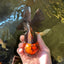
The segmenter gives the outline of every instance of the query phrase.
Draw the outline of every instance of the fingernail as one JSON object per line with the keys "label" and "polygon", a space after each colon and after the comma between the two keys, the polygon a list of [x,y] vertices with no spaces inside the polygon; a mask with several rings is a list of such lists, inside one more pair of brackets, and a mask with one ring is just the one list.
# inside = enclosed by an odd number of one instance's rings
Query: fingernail
{"label": "fingernail", "polygon": [[19,49],[19,53],[23,51],[22,49]]}

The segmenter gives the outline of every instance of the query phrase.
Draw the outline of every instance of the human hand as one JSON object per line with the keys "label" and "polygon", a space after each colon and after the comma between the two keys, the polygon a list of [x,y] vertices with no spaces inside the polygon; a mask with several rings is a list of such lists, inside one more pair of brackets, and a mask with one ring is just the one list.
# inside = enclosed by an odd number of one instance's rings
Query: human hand
{"label": "human hand", "polygon": [[24,41],[25,43],[24,39],[24,35],[22,35],[20,36],[20,40],[21,42],[18,46],[17,52],[22,60],[23,64],[52,64],[51,60],[50,51],[49,49],[45,44],[40,35],[41,34],[37,34],[37,39],[39,43],[40,49],[35,55],[29,56],[24,52]]}

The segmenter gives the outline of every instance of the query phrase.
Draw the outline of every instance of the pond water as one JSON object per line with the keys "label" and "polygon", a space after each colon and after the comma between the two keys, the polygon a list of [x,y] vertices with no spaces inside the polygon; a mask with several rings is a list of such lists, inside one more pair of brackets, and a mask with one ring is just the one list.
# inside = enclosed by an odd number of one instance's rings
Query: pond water
{"label": "pond water", "polygon": [[[42,32],[47,29],[51,29],[51,30],[47,35],[43,36],[43,38],[45,42],[50,49],[51,50],[51,54],[54,58],[53,63],[54,64],[55,60],[56,62],[57,60],[58,64],[62,64],[64,62],[64,51],[63,50],[64,46],[64,32],[63,34],[64,30],[63,28],[64,26],[64,0],[5,0],[7,1],[2,0],[1,2],[0,0],[0,38],[3,40],[8,40],[7,46],[11,48],[9,49],[11,49],[16,46],[17,47],[16,43],[17,44],[18,44],[17,41],[19,37],[20,34],[23,34],[23,32],[21,32],[18,28],[17,30],[17,26],[22,22],[23,17],[23,13],[26,7],[31,7],[31,20],[34,19],[34,14],[35,16],[36,11],[38,8],[42,11],[43,15],[43,19],[44,18],[41,23],[41,26],[38,27],[38,29],[34,26],[35,31]],[[9,40],[13,40],[11,41],[15,42],[12,48],[11,45],[13,45],[9,43],[12,42]],[[61,50],[63,51],[63,52],[62,53]],[[4,52],[7,53],[7,51]],[[59,33],[59,38],[58,36]],[[50,42],[49,44],[47,43]],[[8,52],[10,53],[9,50]],[[9,64],[9,59],[8,62]],[[37,18],[36,16],[35,18]],[[56,36],[56,40],[55,38]],[[56,45],[57,43],[57,47]],[[54,44],[54,48],[53,46]],[[40,18],[41,20],[41,17]],[[14,52],[13,53],[14,55]]]}

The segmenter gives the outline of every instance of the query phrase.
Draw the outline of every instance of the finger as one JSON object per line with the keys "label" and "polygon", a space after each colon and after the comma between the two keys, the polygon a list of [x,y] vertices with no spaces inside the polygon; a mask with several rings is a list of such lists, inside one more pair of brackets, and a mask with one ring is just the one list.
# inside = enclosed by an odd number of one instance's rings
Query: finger
{"label": "finger", "polygon": [[47,47],[40,35],[41,34],[37,34],[37,39],[39,43],[39,45],[41,49],[46,48],[47,48]]}
{"label": "finger", "polygon": [[25,36],[23,35],[20,36],[20,41],[24,41]]}
{"label": "finger", "polygon": [[23,48],[19,48],[18,47],[17,52],[19,55],[23,53]]}
{"label": "finger", "polygon": [[21,43],[19,43],[18,47],[20,48],[24,48],[25,47],[25,43],[23,42]]}
{"label": "finger", "polygon": [[26,57],[27,57],[25,53],[24,54],[24,49],[22,48],[18,48],[17,51],[18,54],[23,61]]}

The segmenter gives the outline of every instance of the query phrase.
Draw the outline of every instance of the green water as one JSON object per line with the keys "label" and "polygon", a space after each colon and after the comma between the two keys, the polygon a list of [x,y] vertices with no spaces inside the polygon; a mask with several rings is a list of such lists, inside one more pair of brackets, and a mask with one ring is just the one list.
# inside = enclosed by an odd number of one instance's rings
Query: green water
{"label": "green water", "polygon": [[[2,0],[1,2],[0,0],[1,5],[0,3],[0,21],[1,23],[3,19],[4,20],[11,15],[12,11],[14,13],[17,11],[19,15],[19,13],[20,11],[22,15],[21,9],[22,11],[23,8],[18,9],[21,5],[30,6],[31,8],[31,19],[33,19],[35,12],[38,8],[43,12],[43,15],[44,19],[41,24],[41,25],[38,29],[38,31],[36,27],[35,31],[43,32],[41,31],[44,31],[46,29],[51,29],[51,31],[46,35],[42,37],[44,40],[47,46],[50,48],[51,54],[55,59],[56,60],[61,64],[62,64],[62,63],[64,60],[64,50],[63,52],[64,46],[64,28],[63,30],[64,24],[64,0],[25,0],[27,1],[21,0],[5,0],[7,1]],[[2,25],[4,29],[1,29],[0,31],[0,35],[1,33],[0,38],[2,38],[4,41],[4,39],[8,39],[10,42],[10,39],[13,39],[13,42],[11,43],[18,41],[16,40],[19,35],[21,31],[17,31],[17,29],[16,28],[19,23],[20,22],[23,20],[18,20],[19,16],[17,14],[17,20],[14,20],[17,22],[12,22],[12,20],[8,21],[13,23],[11,25],[10,23],[5,25],[6,28],[4,28],[4,25]],[[9,41],[8,46],[12,46],[11,45]],[[13,45],[13,48],[16,44],[16,43]],[[11,35],[13,34],[16,36]],[[16,14],[12,14],[14,15]],[[22,33],[23,35],[23,32]]]}

